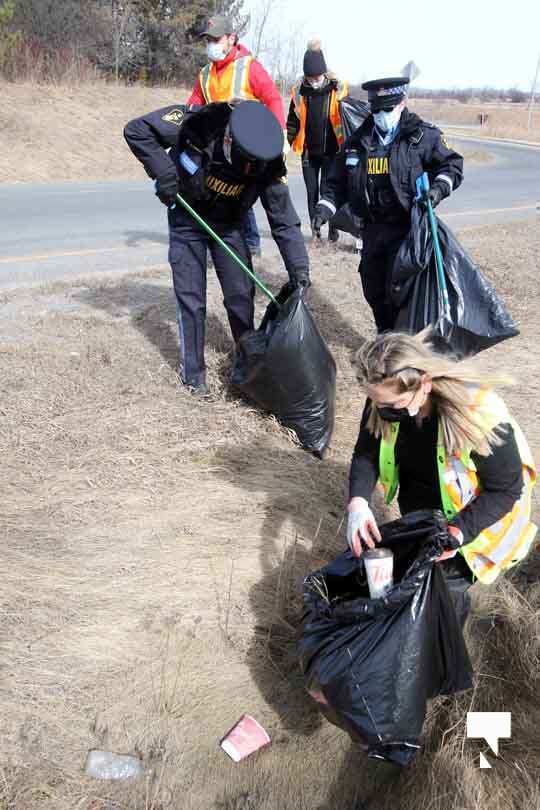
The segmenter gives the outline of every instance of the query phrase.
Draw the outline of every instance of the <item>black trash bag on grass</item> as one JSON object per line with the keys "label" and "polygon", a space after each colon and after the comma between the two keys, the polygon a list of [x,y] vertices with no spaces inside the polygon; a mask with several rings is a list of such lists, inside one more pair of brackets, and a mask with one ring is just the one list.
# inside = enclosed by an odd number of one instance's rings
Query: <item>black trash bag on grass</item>
{"label": "black trash bag on grass", "polygon": [[472,687],[472,669],[459,622],[440,565],[433,560],[441,553],[447,523],[441,511],[423,509],[381,526],[382,546],[392,550],[394,557],[394,585],[384,598],[371,600],[362,562],[347,551],[327,566],[307,576],[304,582],[305,611],[299,649],[300,664],[308,689],[329,721],[347,731],[354,740],[363,744],[370,757],[387,760],[399,765],[408,765],[417,753],[428,700],[438,695],[449,695]]}
{"label": "black trash bag on grass", "polygon": [[271,302],[258,329],[244,334],[240,340],[231,379],[233,385],[266,410],[274,414],[283,425],[295,431],[303,447],[322,457],[333,432],[335,410],[336,364],[305,302],[301,288],[293,291],[286,284],[276,297],[280,305],[279,309]]}
{"label": "black trash bag on grass", "polygon": [[450,317],[444,315],[437,276],[433,241],[427,212],[417,204],[413,207],[410,231],[397,254],[393,268],[391,293],[393,309],[399,310],[394,326],[395,331],[405,331],[415,334],[431,324],[436,344],[442,350],[451,352],[458,357],[471,356],[519,333],[518,328],[492,286],[448,227],[441,220],[436,219],[450,306]]}

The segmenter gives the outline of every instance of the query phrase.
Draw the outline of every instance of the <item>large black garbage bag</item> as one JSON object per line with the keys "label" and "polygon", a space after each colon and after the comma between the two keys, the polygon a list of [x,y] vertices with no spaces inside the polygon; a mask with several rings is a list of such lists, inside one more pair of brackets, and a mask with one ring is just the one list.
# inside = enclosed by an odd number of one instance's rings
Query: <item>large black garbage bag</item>
{"label": "large black garbage bag", "polygon": [[350,96],[346,96],[339,101],[339,107],[344,137],[346,141],[364,122],[370,114],[370,108],[368,104]]}
{"label": "large black garbage bag", "polygon": [[276,297],[281,306],[279,310],[272,301],[268,307],[259,329],[245,333],[240,340],[231,382],[264,409],[270,411],[287,427],[295,431],[303,447],[322,457],[332,435],[335,410],[336,364],[304,300],[302,290],[293,291],[286,285]]}
{"label": "large black garbage bag", "polygon": [[340,231],[346,232],[357,238],[361,236],[363,229],[363,220],[355,214],[353,212],[349,203],[346,203],[340,207],[330,221],[330,225],[334,228]]}
{"label": "large black garbage bag", "polygon": [[450,317],[444,317],[439,290],[432,237],[427,213],[417,203],[412,210],[411,230],[399,250],[394,265],[392,279],[392,304],[399,311],[394,328],[398,331],[406,331],[416,334],[430,324],[434,325],[434,336],[440,348],[461,357],[475,354],[519,333],[517,326],[493,288],[449,228],[437,218],[437,225],[450,304]]}
{"label": "large black garbage bag", "polygon": [[421,510],[381,526],[382,546],[392,549],[394,556],[394,587],[381,599],[370,599],[362,563],[348,551],[327,566],[307,576],[304,582],[305,613],[299,647],[299,656],[307,687],[328,719],[348,732],[352,738],[367,746],[368,756],[406,765],[413,759],[420,745],[419,740],[425,716],[427,700],[437,695],[448,695],[472,687],[472,669],[456,613],[439,563],[434,562],[442,547],[438,536],[447,525],[441,511]]}

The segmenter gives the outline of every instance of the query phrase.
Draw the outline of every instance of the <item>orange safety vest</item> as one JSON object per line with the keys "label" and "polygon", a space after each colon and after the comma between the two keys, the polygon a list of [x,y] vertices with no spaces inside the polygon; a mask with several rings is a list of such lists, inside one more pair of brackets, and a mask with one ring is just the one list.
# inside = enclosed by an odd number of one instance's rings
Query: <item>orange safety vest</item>
{"label": "orange safety vest", "polygon": [[[307,105],[304,96],[300,94],[301,80],[297,85],[292,88],[292,96],[295,112],[300,122],[300,128],[292,144],[293,151],[300,155],[304,152],[307,111]],[[339,82],[336,90],[331,91],[330,101],[329,117],[339,148],[344,141],[344,136],[339,107],[339,101],[343,98],[348,95],[348,86],[347,82]]]}
{"label": "orange safety vest", "polygon": [[250,67],[253,57],[248,54],[232,61],[224,68],[218,72],[216,64],[212,62],[203,67],[199,75],[200,84],[206,103],[229,101],[234,98],[241,98],[247,100],[257,100],[250,84]]}
{"label": "orange safety vest", "polygon": [[[460,551],[474,575],[484,584],[490,584],[504,571],[523,559],[530,549],[538,528],[530,521],[531,505],[531,492],[536,479],[536,472],[533,458],[522,431],[510,415],[503,400],[489,388],[482,386],[469,386],[470,404],[479,422],[489,429],[494,429],[498,424],[507,423],[512,425],[523,468],[523,487],[521,495],[511,511],[494,524],[485,529],[471,542],[463,546]],[[436,451],[441,499],[446,517],[449,521],[481,492],[481,482],[478,478],[475,466],[467,450],[457,455],[448,455],[445,450],[440,423]],[[386,502],[390,503],[396,492],[399,482],[399,469],[395,462],[395,447],[399,430],[399,422],[393,423],[390,439],[381,439],[379,462],[379,479],[384,489]]]}

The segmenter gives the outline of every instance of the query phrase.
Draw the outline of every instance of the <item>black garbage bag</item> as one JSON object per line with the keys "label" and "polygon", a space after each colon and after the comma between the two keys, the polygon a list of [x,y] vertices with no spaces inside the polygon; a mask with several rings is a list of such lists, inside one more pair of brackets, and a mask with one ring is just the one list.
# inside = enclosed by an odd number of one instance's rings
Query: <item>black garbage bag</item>
{"label": "black garbage bag", "polygon": [[392,549],[394,556],[394,585],[384,598],[370,599],[362,563],[349,550],[327,566],[307,576],[304,582],[305,613],[299,647],[299,658],[308,691],[318,702],[327,719],[347,731],[353,739],[364,744],[370,757],[405,765],[411,762],[420,746],[419,741],[425,716],[427,700],[438,695],[448,695],[472,687],[472,669],[458,619],[439,563],[434,562],[442,547],[439,536],[446,525],[442,512],[422,509],[380,527],[383,539],[380,545]]}
{"label": "black garbage bag", "polygon": [[361,101],[350,96],[346,96],[339,101],[339,108],[344,137],[346,141],[364,122],[370,114],[370,108],[367,102]]}
{"label": "black garbage bag", "polygon": [[434,336],[439,347],[460,357],[473,355],[519,333],[518,328],[492,286],[448,227],[437,218],[437,226],[450,305],[449,318],[444,313],[438,284],[432,235],[430,229],[428,213],[417,204],[413,208],[410,232],[400,248],[394,264],[392,278],[392,304],[398,312],[394,327],[397,331],[406,331],[416,334],[430,324],[434,325]]}
{"label": "black garbage bag", "polygon": [[240,339],[231,380],[233,384],[260,406],[275,415],[283,425],[295,431],[303,447],[322,457],[333,432],[335,410],[336,364],[304,300],[302,290],[291,291],[287,284],[277,296],[280,309],[271,301],[258,330],[245,333]]}
{"label": "black garbage bag", "polygon": [[352,211],[349,203],[345,203],[342,207],[338,209],[336,213],[330,221],[330,225],[334,228],[340,231],[346,232],[357,238],[361,236],[363,229],[363,220],[355,214]]}

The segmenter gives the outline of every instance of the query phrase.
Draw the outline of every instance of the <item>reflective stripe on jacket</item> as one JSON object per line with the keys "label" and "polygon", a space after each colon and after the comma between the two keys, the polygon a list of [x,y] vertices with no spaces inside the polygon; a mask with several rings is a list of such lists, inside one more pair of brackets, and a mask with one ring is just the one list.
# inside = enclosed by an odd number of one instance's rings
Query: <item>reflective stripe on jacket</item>
{"label": "reflective stripe on jacket", "polygon": [[[523,487],[521,496],[510,511],[493,525],[485,529],[472,541],[459,549],[473,573],[483,584],[493,583],[501,572],[511,567],[523,559],[529,551],[538,528],[530,521],[532,489],[536,479],[534,460],[522,431],[510,415],[504,402],[492,390],[485,387],[470,386],[471,408],[475,409],[477,421],[492,431],[499,424],[508,423],[512,425],[523,466]],[[444,446],[441,423],[439,422],[438,438],[436,450],[440,490],[444,513],[449,521],[481,492],[481,484],[469,450],[456,455],[448,455]],[[391,425],[391,435],[389,439],[381,438],[379,461],[379,479],[383,487],[387,504],[394,498],[399,482],[399,468],[395,462],[395,447],[399,430],[399,422]]]}
{"label": "reflective stripe on jacket", "polygon": [[[291,146],[294,152],[301,155],[304,151],[307,115],[307,105],[304,96],[300,94],[301,82],[292,88],[292,98],[296,114],[300,122],[300,127],[296,136]],[[338,82],[337,90],[333,89],[330,94],[329,119],[333,129],[339,147],[344,143],[344,135],[339,107],[339,101],[348,94],[348,87],[347,82]]]}
{"label": "reflective stripe on jacket", "polygon": [[212,62],[203,67],[199,76],[201,89],[207,103],[216,102],[225,102],[235,98],[241,98],[247,100],[257,100],[250,85],[250,66],[253,58],[250,54],[233,60],[225,68],[218,72],[216,64]]}

